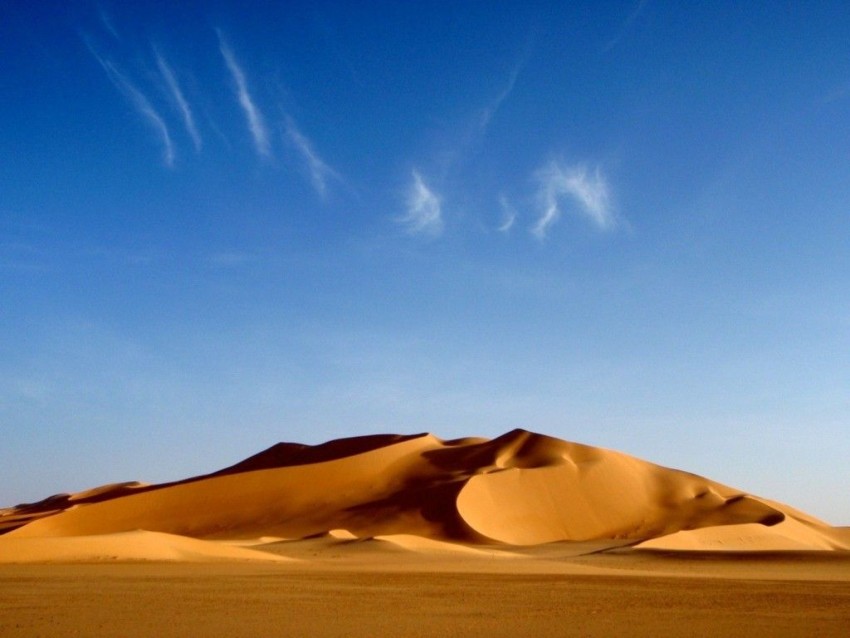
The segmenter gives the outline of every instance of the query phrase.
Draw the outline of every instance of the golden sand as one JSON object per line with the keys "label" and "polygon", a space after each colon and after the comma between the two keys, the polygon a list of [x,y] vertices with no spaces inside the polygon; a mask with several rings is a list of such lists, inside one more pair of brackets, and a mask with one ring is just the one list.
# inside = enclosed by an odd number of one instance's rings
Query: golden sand
{"label": "golden sand", "polygon": [[689,473],[658,466],[623,454],[518,430],[492,440],[476,438],[443,441],[431,435],[354,437],[315,446],[282,443],[220,472],[163,485],[121,483],[0,510],[0,636],[49,635],[193,636],[334,635],[476,636],[651,635],[845,636],[850,625],[850,529],[833,527],[793,508]]}

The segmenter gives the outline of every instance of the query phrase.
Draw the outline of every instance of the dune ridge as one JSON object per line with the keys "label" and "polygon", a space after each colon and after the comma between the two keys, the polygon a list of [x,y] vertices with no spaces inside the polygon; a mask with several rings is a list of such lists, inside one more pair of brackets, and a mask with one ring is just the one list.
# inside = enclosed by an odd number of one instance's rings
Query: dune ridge
{"label": "dune ridge", "polygon": [[344,529],[355,538],[396,538],[409,548],[411,536],[430,540],[424,547],[443,547],[433,543],[497,544],[525,546],[562,541],[614,539],[649,549],[712,549],[728,547],[850,550],[848,535],[795,509],[683,471],[663,467],[618,452],[570,442],[518,429],[493,439],[467,438],[444,441],[430,434],[369,436],[341,439],[314,446],[283,442],[218,472],[160,485],[121,483],[0,510],[0,543],[14,540],[96,536],[145,532],[197,539],[237,541],[264,537],[303,539]]}

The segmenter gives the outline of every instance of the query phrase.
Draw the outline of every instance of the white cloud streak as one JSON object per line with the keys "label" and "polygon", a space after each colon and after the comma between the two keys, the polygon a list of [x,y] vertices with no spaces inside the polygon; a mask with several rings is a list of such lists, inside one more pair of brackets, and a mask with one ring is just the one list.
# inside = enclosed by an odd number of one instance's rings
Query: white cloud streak
{"label": "white cloud streak", "polygon": [[172,99],[180,112],[186,129],[193,142],[196,152],[200,151],[203,144],[195,123],[192,111],[184,95],[173,71],[158,49],[155,47],[153,48],[157,66],[170,91]]}
{"label": "white cloud streak", "polygon": [[103,26],[110,34],[115,40],[122,41],[109,15],[102,6],[99,10],[99,17]]}
{"label": "white cloud streak", "polygon": [[502,223],[497,227],[497,231],[501,233],[508,233],[515,224],[517,217],[517,211],[503,194],[499,199],[499,203],[502,210]]}
{"label": "white cloud streak", "polygon": [[292,118],[287,116],[285,126],[286,136],[301,156],[305,163],[309,172],[312,185],[321,199],[326,197],[328,181],[332,179],[341,180],[339,174],[324,161],[315,150],[310,140],[300,131]]}
{"label": "white cloud streak", "polygon": [[512,71],[504,88],[481,112],[479,118],[479,126],[483,131],[487,128],[492,118],[514,89],[518,77],[524,65],[524,61],[516,65]]}
{"label": "white cloud streak", "polygon": [[442,233],[444,225],[442,217],[440,198],[426,184],[416,169],[412,173],[412,180],[407,197],[407,213],[397,220],[405,226],[408,234],[423,235],[434,237],[438,236]]}
{"label": "white cloud streak", "polygon": [[167,167],[173,167],[175,158],[174,146],[167,126],[162,118],[145,95],[110,61],[99,56],[88,41],[86,41],[88,48],[105,71],[109,79],[118,90],[132,105],[158,136],[163,146],[163,160]]}
{"label": "white cloud streak", "polygon": [[566,167],[555,161],[536,173],[539,181],[538,197],[542,211],[539,220],[531,227],[531,232],[542,240],[561,214],[561,200],[565,197],[571,198],[576,206],[569,209],[582,215],[601,230],[610,230],[616,227],[617,222],[611,207],[608,185],[598,166],[591,173],[585,165]]}
{"label": "white cloud streak", "polygon": [[249,92],[246,77],[244,72],[237,62],[233,53],[220,31],[217,31],[220,51],[234,82],[237,99],[243,111],[258,154],[264,157],[271,157],[271,148],[268,135],[263,116],[255,104]]}
{"label": "white cloud streak", "polygon": [[638,0],[635,6],[621,26],[617,34],[606,43],[602,50],[604,54],[614,49],[632,28],[637,19],[643,11],[649,0]]}

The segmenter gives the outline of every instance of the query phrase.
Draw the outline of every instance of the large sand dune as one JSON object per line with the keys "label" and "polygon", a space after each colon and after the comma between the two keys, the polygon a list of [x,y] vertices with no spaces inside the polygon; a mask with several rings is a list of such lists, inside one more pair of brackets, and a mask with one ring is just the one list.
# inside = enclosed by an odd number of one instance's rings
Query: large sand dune
{"label": "large sand dune", "polygon": [[[123,539],[161,550],[164,542],[176,552],[216,555],[208,545],[175,544],[174,535],[209,540],[233,540],[261,538],[302,539],[344,529],[355,538],[388,537],[401,547],[424,546],[410,541],[413,536],[433,541],[526,546],[559,541],[611,540],[639,544],[648,549],[784,549],[829,550],[850,548],[847,534],[799,511],[692,474],[655,465],[621,453],[568,442],[517,429],[493,440],[474,438],[443,441],[429,434],[407,436],[389,435],[348,438],[316,446],[282,443],[219,472],[163,485],[122,483],[0,510],[0,562],[23,550],[26,539],[74,538],[134,533]],[[45,540],[39,547],[40,557],[51,553]],[[157,537],[146,536],[137,530],[160,533]],[[82,540],[74,541],[85,555]]]}

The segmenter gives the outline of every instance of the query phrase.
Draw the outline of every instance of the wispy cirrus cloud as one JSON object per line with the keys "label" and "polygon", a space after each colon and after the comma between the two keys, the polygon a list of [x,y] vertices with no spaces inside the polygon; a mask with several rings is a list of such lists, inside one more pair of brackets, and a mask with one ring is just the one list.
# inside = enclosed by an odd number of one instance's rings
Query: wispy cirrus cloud
{"label": "wispy cirrus cloud", "polygon": [[561,203],[565,196],[572,200],[574,206],[569,209],[583,216],[601,230],[610,230],[616,227],[617,221],[611,206],[609,188],[606,180],[598,166],[592,172],[584,165],[564,166],[555,160],[537,172],[536,176],[539,182],[537,195],[542,210],[539,218],[530,231],[539,238],[544,239],[551,226],[558,220],[562,212]]}
{"label": "wispy cirrus cloud", "polygon": [[407,195],[407,209],[404,215],[397,219],[404,226],[409,234],[436,237],[442,233],[444,225],[442,215],[440,198],[424,181],[418,171],[412,170],[412,180]]}
{"label": "wispy cirrus cloud", "polygon": [[604,44],[602,51],[606,53],[614,49],[632,28],[634,24],[647,5],[649,0],[638,0],[633,9],[622,24],[617,34]]}
{"label": "wispy cirrus cloud", "polygon": [[193,114],[189,104],[185,97],[174,72],[159,50],[154,45],[153,50],[157,66],[170,92],[172,100],[178,109],[182,118],[187,132],[191,138],[197,153],[201,150],[202,141],[194,120]]}
{"label": "wispy cirrus cloud", "polygon": [[163,160],[167,167],[173,167],[175,158],[174,146],[167,126],[164,120],[141,90],[136,87],[111,61],[99,55],[88,40],[84,40],[90,51],[106,73],[108,78],[121,94],[130,102],[159,138],[163,148]]}
{"label": "wispy cirrus cloud", "polygon": [[121,39],[118,32],[115,27],[112,21],[110,16],[104,8],[100,7],[98,12],[100,21],[107,32],[116,40],[120,41]]}
{"label": "wispy cirrus cloud", "polygon": [[499,203],[502,210],[502,220],[497,229],[498,232],[503,233],[508,233],[515,224],[518,215],[516,209],[503,194],[499,199]]}
{"label": "wispy cirrus cloud", "polygon": [[244,72],[238,63],[231,49],[220,30],[217,30],[220,51],[234,82],[237,99],[245,115],[248,127],[251,134],[258,154],[264,157],[271,157],[271,147],[267,130],[262,114],[253,100],[248,88],[247,80]]}
{"label": "wispy cirrus cloud", "polygon": [[491,120],[503,103],[514,90],[517,80],[526,62],[527,53],[514,67],[508,77],[506,84],[496,97],[483,108],[479,115],[479,128],[483,131],[488,127]]}
{"label": "wispy cirrus cloud", "polygon": [[326,197],[328,181],[333,179],[340,180],[339,174],[322,159],[316,151],[312,143],[300,130],[292,118],[287,115],[285,125],[285,132],[288,139],[298,152],[305,163],[309,172],[312,185],[321,199]]}

